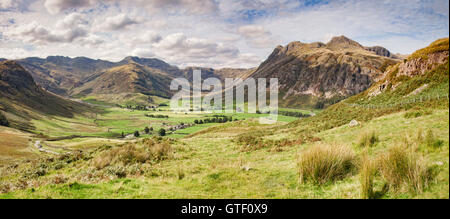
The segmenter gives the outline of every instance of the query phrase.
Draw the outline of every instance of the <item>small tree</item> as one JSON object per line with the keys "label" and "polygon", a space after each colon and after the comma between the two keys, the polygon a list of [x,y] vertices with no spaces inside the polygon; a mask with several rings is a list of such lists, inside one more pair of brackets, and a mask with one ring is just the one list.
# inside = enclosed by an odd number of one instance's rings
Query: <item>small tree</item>
{"label": "small tree", "polygon": [[150,127],[150,131],[154,132],[152,131],[154,131],[153,127]]}
{"label": "small tree", "polygon": [[150,130],[148,127],[144,127],[146,128],[144,130],[146,134],[149,134]]}
{"label": "small tree", "polygon": [[121,134],[122,139],[123,138],[125,138],[125,135],[123,131]]}
{"label": "small tree", "polygon": [[166,130],[162,128],[158,131],[158,132],[160,136],[165,136],[166,134]]}
{"label": "small tree", "polygon": [[203,120],[201,120],[200,119],[199,124],[204,124]]}
{"label": "small tree", "polygon": [[5,116],[1,113],[0,114],[0,126],[4,126],[9,127],[9,122]]}
{"label": "small tree", "polygon": [[199,124],[199,120],[194,120],[195,125],[196,124]]}
{"label": "small tree", "polygon": [[134,134],[134,135],[137,139],[140,135],[139,131],[135,131]]}

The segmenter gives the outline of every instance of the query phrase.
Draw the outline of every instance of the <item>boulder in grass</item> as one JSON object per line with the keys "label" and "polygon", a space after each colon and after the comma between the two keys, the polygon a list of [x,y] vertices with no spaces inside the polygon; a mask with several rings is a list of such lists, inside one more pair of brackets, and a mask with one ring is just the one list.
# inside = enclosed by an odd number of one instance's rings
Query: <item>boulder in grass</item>
{"label": "boulder in grass", "polygon": [[359,125],[361,123],[357,122],[359,121],[353,120],[349,123],[349,127],[354,127]]}

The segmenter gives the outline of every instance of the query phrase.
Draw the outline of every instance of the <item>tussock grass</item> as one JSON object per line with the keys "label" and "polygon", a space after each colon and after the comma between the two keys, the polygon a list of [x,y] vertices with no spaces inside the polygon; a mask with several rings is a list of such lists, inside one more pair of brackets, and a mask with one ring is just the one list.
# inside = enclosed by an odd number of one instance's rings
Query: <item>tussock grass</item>
{"label": "tussock grass", "polygon": [[323,184],[344,178],[354,170],[356,165],[356,157],[353,151],[349,147],[334,145],[316,145],[305,150],[301,153],[298,160],[299,174],[301,183],[310,182],[317,184]]}
{"label": "tussock grass", "polygon": [[362,154],[361,159],[360,167],[359,178],[361,193],[361,198],[364,199],[371,199],[375,198],[374,187],[374,179],[376,175],[377,171],[376,161],[370,158],[368,153],[366,149]]}
{"label": "tussock grass", "polygon": [[381,156],[379,161],[380,173],[387,183],[389,187],[389,189],[397,192],[406,189],[411,192],[417,193],[421,193],[428,187],[432,180],[434,175],[434,168],[427,165],[427,163],[424,158],[417,154],[414,150],[404,145],[400,146],[396,146],[389,149],[386,153]]}
{"label": "tussock grass", "polygon": [[432,148],[436,148],[441,146],[445,143],[444,142],[436,137],[431,129],[429,130],[428,130],[424,140],[425,145],[428,147]]}
{"label": "tussock grass", "polygon": [[360,137],[358,142],[358,146],[361,147],[373,147],[379,140],[378,134],[374,131],[370,131],[370,132],[363,133]]}
{"label": "tussock grass", "polygon": [[436,137],[432,130],[430,128],[424,135],[422,129],[418,129],[417,133],[416,142],[418,145],[422,145],[425,146],[426,149],[435,149],[439,148],[444,145],[444,141]]}
{"label": "tussock grass", "polygon": [[121,146],[113,148],[104,152],[92,160],[92,164],[96,169],[100,170],[106,167],[117,164],[125,166],[137,163],[143,163],[160,161],[166,159],[170,156],[172,149],[169,143],[165,141],[160,141],[153,139],[145,139],[137,143],[131,143]]}

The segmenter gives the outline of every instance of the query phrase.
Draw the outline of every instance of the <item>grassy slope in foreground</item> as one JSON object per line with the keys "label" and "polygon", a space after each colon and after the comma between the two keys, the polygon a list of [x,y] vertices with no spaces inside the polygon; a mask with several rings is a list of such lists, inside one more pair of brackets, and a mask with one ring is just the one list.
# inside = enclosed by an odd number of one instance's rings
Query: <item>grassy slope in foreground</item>
{"label": "grassy slope in foreground", "polygon": [[[360,186],[357,173],[342,180],[320,186],[309,183],[300,184],[298,178],[297,157],[302,150],[316,145],[316,143],[310,143],[284,148],[283,152],[271,152],[267,150],[260,150],[244,153],[237,149],[237,145],[232,141],[234,136],[244,131],[263,129],[268,127],[262,127],[254,123],[249,123],[245,126],[240,122],[232,124],[226,124],[217,131],[210,132],[187,139],[181,139],[174,145],[175,151],[175,156],[152,166],[150,171],[141,176],[129,176],[123,180],[106,174],[105,177],[110,177],[115,180],[91,184],[83,181],[83,171],[89,167],[89,161],[79,161],[68,164],[65,168],[51,172],[40,180],[52,184],[61,176],[66,176],[69,181],[58,185],[46,185],[33,190],[28,189],[0,195],[1,198],[360,198]],[[358,140],[353,136],[360,136],[369,130],[376,130],[379,140],[376,146],[371,149],[370,153],[374,155],[382,153],[388,148],[399,143],[406,136],[415,137],[419,129],[433,131],[438,139],[443,140],[444,144],[436,148],[429,148],[423,144],[418,147],[425,155],[431,165],[438,164],[439,174],[434,180],[430,187],[420,194],[387,192],[382,198],[448,198],[449,181],[448,176],[448,157],[449,145],[448,136],[449,114],[448,110],[436,110],[432,114],[416,118],[405,118],[405,113],[398,113],[381,117],[365,123],[360,127],[352,128],[345,126],[325,131],[317,134],[322,140],[321,144],[347,144],[359,154],[364,150],[357,146]],[[375,190],[380,190],[384,182],[378,178],[375,182]],[[241,167],[249,167],[250,171],[245,171]]]}

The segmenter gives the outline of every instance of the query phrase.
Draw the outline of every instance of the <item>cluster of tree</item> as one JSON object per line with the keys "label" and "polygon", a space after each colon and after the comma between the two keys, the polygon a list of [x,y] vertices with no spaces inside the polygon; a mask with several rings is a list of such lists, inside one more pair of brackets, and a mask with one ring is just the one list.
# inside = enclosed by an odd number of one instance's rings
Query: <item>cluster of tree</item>
{"label": "cluster of tree", "polygon": [[216,123],[224,123],[233,121],[233,119],[232,117],[220,116],[221,117],[217,116],[219,117],[208,118],[203,120],[195,120],[194,122],[195,124],[199,124]]}
{"label": "cluster of tree", "polygon": [[148,111],[147,106],[141,105],[131,106],[133,105],[126,105],[125,108],[128,109],[133,110]]}
{"label": "cluster of tree", "polygon": [[312,116],[308,114],[304,114],[300,112],[288,111],[278,111],[278,114],[281,115],[293,117],[303,118],[305,117],[309,117]]}
{"label": "cluster of tree", "polygon": [[5,116],[1,113],[0,114],[0,126],[4,126],[9,127],[9,122]]}
{"label": "cluster of tree", "polygon": [[148,128],[150,127],[145,127],[144,131],[146,134],[150,134],[148,133],[153,132],[154,128],[153,130],[153,127]]}
{"label": "cluster of tree", "polygon": [[166,115],[159,115],[147,114],[146,117],[153,118],[163,118],[167,119],[170,117]]}

